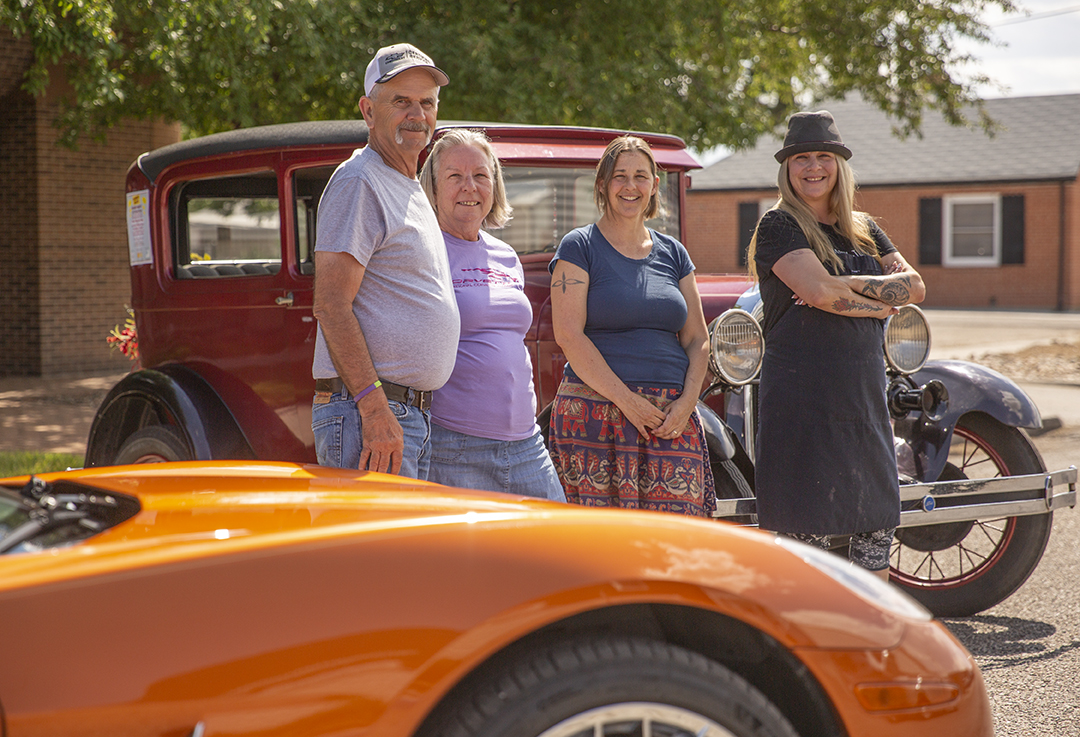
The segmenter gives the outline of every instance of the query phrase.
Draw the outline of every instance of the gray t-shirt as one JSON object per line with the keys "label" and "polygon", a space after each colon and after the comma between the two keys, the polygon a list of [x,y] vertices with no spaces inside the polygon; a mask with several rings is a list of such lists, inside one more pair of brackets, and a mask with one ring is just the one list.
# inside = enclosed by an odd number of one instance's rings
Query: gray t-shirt
{"label": "gray t-shirt", "polygon": [[[320,199],[315,250],[350,253],[367,270],[352,307],[363,333],[379,378],[423,391],[439,389],[451,375],[455,362],[460,327],[459,314],[451,282],[448,259],[437,218],[419,183],[386,165],[372,148],[359,149],[336,169]],[[317,335],[313,366],[314,378],[329,378],[337,375],[320,325]]]}

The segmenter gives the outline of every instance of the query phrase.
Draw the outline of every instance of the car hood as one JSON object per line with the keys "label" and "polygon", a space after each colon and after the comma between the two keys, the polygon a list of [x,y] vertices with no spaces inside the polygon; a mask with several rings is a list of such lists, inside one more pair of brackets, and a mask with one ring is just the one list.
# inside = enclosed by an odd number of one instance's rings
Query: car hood
{"label": "car hood", "polygon": [[84,470],[61,475],[66,480],[138,499],[141,509],[133,518],[74,546],[0,557],[0,599],[30,588],[77,585],[92,576],[146,576],[163,567],[213,566],[234,561],[334,550],[362,561],[379,554],[401,559],[423,549],[426,576],[448,564],[445,576],[501,581],[500,596],[515,588],[514,595],[492,609],[493,616],[512,599],[529,610],[531,601],[563,602],[556,609],[594,608],[609,603],[668,603],[705,607],[756,624],[790,647],[888,647],[900,641],[908,620],[842,585],[776,544],[772,535],[719,522],[695,520],[672,514],[594,509],[492,493],[459,490],[383,474],[274,463],[180,463]]}

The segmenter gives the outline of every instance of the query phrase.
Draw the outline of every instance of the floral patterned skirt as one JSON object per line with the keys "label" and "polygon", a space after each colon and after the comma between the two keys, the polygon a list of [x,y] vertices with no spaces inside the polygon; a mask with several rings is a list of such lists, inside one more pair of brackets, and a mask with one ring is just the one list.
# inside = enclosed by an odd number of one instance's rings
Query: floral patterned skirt
{"label": "floral patterned skirt", "polygon": [[[715,488],[703,429],[696,412],[692,414],[684,433],[676,439],[643,438],[617,407],[580,381],[564,378],[555,400],[551,420],[549,444],[555,467],[565,490],[567,501],[587,506],[628,508],[672,512],[701,517],[710,517],[715,509]],[[633,387],[636,392],[662,409],[681,394],[680,390]]]}

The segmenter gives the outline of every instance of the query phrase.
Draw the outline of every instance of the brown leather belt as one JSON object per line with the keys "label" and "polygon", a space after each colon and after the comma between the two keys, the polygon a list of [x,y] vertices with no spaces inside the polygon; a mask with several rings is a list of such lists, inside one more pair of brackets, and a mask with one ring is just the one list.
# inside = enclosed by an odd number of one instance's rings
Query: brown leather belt
{"label": "brown leather belt", "polygon": [[[426,411],[430,408],[432,391],[420,391],[381,379],[381,388],[388,399],[419,408]],[[351,397],[351,393],[347,389],[339,376],[330,378],[316,379],[315,388],[316,393],[344,394]]]}

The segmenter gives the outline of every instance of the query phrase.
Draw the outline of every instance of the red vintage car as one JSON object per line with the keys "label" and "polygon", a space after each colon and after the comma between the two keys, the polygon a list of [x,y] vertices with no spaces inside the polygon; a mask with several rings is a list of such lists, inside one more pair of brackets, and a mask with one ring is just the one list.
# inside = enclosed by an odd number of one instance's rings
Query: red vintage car
{"label": "red vintage car", "polygon": [[[238,459],[313,462],[311,363],[317,324],[312,316],[314,235],[319,197],[335,167],[368,139],[361,121],[299,123],[234,131],[178,143],[140,156],[128,172],[127,199],[132,296],[142,367],[117,384],[100,406],[88,440],[86,466],[163,461]],[[1039,410],[1018,385],[997,373],[967,361],[927,361],[931,336],[920,312],[912,307],[886,329],[890,403],[902,485],[902,518],[891,560],[893,580],[939,615],[967,615],[992,607],[1021,586],[1039,562],[1051,532],[1053,511],[1076,505],[1076,469],[1049,472],[1023,429],[1041,425]],[[568,127],[484,125],[502,162],[515,218],[498,235],[515,247],[523,263],[535,320],[526,339],[532,358],[542,427],[565,362],[551,330],[548,263],[563,234],[598,217],[592,198],[595,165],[606,144],[621,131]],[[716,412],[700,405],[723,518],[753,523],[755,377],[763,344],[754,316],[731,308],[750,285],[745,275],[697,275],[707,320],[723,314],[711,327],[714,385],[704,394]],[[680,138],[644,132],[661,167],[666,216],[651,223],[656,229],[684,239],[683,208],[689,172],[699,166]],[[752,312],[752,296],[739,303]]]}
{"label": "red vintage car", "polygon": [[[335,167],[367,140],[367,127],[362,121],[296,123],[234,131],[182,142],[142,155],[130,168],[126,183],[132,294],[142,368],[118,384],[100,408],[88,439],[87,466],[155,460],[262,459],[315,462],[311,420],[311,367],[316,327],[312,314],[314,233],[320,195]],[[498,235],[518,250],[526,272],[526,291],[534,306],[534,324],[526,339],[533,359],[535,383],[541,408],[553,398],[565,361],[554,341],[550,321],[548,262],[565,232],[597,219],[592,193],[595,165],[608,141],[622,132],[598,129],[542,126],[483,125],[501,159],[515,218]],[[666,216],[651,226],[682,239],[686,173],[700,166],[678,137],[640,133],[651,144],[661,168]],[[749,285],[744,275],[699,277],[699,283],[708,319],[726,310]]]}

